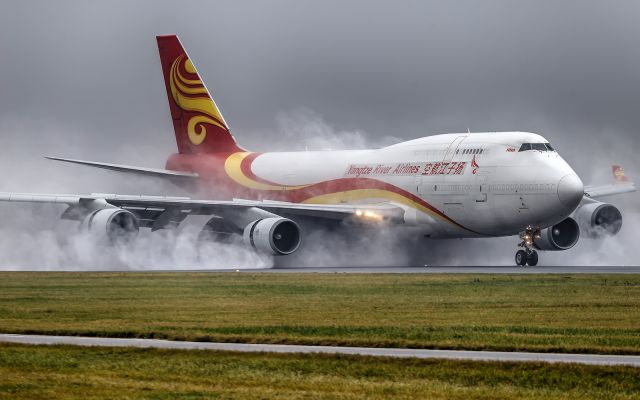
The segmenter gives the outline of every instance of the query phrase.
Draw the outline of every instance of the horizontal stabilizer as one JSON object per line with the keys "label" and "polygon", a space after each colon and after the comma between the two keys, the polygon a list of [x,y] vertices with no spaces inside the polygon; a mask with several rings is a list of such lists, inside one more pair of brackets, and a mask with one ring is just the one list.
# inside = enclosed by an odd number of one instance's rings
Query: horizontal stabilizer
{"label": "horizontal stabilizer", "polygon": [[132,173],[145,176],[185,179],[197,179],[199,178],[198,174],[190,172],[175,171],[162,169],[147,168],[124,165],[97,162],[63,158],[46,156],[47,159],[71,163],[121,172]]}

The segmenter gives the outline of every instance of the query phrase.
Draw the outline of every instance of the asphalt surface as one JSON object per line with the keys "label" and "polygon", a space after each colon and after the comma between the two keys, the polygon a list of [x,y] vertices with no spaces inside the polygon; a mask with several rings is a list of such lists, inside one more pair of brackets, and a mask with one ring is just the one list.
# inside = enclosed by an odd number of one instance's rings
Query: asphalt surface
{"label": "asphalt surface", "polygon": [[150,339],[134,339],[110,338],[32,335],[0,334],[0,342],[5,342],[35,345],[67,345],[84,346],[153,348],[191,350],[210,350],[244,352],[263,352],[308,354],[312,353],[357,355],[404,358],[443,359],[487,361],[521,362],[574,363],[592,365],[624,365],[640,367],[640,356],[600,355],[545,353],[440,350],[382,348],[319,346],[224,343],[173,341]]}
{"label": "asphalt surface", "polygon": [[[85,269],[71,268],[67,269],[61,268],[54,270],[60,272],[156,272],[233,272],[256,273],[386,273],[405,273],[427,274],[431,273],[444,274],[640,274],[640,266],[546,266],[526,267],[504,266],[430,266],[426,265],[415,267],[396,267],[392,266],[376,267],[332,267],[260,268],[236,268],[232,267],[212,269]],[[16,267],[15,269],[9,268],[2,271],[17,271],[40,272],[44,271]]]}
{"label": "asphalt surface", "polygon": [[213,272],[288,273],[424,273],[442,273],[483,274],[640,274],[640,266],[547,266],[525,267],[499,266],[454,266],[450,267],[434,266],[422,266],[420,267],[318,267],[284,268],[244,269],[234,269],[206,270]]}

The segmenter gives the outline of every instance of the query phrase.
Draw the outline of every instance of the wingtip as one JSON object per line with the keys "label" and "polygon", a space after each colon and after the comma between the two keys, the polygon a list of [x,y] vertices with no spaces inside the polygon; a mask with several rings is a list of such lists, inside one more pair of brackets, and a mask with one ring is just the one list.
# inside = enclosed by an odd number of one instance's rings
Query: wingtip
{"label": "wingtip", "polygon": [[615,182],[620,184],[627,183],[629,182],[629,178],[625,175],[625,172],[621,165],[615,164],[610,168],[612,168],[612,172]]}

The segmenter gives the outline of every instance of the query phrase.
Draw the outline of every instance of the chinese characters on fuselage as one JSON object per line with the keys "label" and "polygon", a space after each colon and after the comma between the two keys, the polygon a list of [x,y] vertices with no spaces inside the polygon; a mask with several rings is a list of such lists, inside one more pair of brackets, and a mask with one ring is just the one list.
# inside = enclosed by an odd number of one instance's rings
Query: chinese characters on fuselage
{"label": "chinese characters on fuselage", "polygon": [[425,163],[408,163],[386,164],[353,164],[348,166],[345,172],[345,176],[353,177],[374,176],[396,176],[419,175],[429,176],[436,175],[463,175],[466,168],[467,162],[429,162]]}

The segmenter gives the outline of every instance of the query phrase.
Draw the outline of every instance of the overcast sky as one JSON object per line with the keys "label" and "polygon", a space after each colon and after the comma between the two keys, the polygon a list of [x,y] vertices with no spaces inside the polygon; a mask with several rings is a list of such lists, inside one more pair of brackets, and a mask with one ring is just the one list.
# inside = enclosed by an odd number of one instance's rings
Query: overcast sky
{"label": "overcast sky", "polygon": [[592,177],[609,177],[609,164],[622,162],[629,174],[640,175],[636,159],[640,143],[640,1],[383,1],[233,1],[3,1],[0,16],[0,132],[3,142],[1,165],[6,176],[0,186],[4,190],[27,190],[27,170],[73,173],[80,167],[54,167],[38,158],[44,153],[160,168],[175,146],[155,40],[155,35],[178,33],[240,143],[254,150],[299,148],[317,128],[347,137],[355,132],[371,143],[389,142],[389,137],[408,139],[444,132],[517,130],[538,132],[549,139],[587,182]]}

